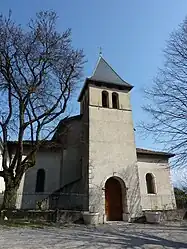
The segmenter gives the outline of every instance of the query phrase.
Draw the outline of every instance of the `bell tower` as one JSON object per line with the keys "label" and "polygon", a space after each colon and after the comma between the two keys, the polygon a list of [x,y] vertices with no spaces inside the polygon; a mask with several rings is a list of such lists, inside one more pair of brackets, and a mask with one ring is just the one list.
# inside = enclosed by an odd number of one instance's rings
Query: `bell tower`
{"label": "bell tower", "polygon": [[[113,197],[106,196],[105,185],[108,179],[112,177],[118,180],[121,186],[122,200],[121,206],[122,206],[121,216],[118,214],[121,219],[126,220],[135,216],[140,212],[140,195],[138,171],[136,150],[131,107],[130,100],[130,92],[133,87],[121,78],[106,61],[101,55],[92,76],[86,79],[84,86],[79,97],[82,106],[81,111],[88,123],[87,131],[88,179],[89,211],[99,213],[99,218],[102,223],[102,219],[110,219],[110,215],[108,213],[108,199]],[[116,202],[111,200],[110,199],[110,203]]]}

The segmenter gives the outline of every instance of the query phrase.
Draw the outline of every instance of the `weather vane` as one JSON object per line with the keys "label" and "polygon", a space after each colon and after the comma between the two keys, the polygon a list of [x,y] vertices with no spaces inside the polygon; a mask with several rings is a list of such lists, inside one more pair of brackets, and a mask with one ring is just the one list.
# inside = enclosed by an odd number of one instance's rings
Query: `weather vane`
{"label": "weather vane", "polygon": [[99,47],[99,56],[102,56],[102,47]]}

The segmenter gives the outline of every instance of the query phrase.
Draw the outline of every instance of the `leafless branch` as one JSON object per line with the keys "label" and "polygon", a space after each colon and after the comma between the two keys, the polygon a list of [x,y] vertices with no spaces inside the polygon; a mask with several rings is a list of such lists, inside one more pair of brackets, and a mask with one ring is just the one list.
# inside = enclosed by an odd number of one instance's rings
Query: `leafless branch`
{"label": "leafless branch", "polygon": [[143,107],[144,111],[151,117],[150,122],[142,122],[141,127],[146,132],[152,134],[157,142],[163,144],[164,148],[177,155],[176,156],[172,164],[176,167],[187,167],[187,17],[176,31],[172,33],[164,51],[165,63],[162,69],[159,69],[157,77],[154,80],[154,85],[144,91],[148,102]]}
{"label": "leafless branch", "polygon": [[[27,169],[34,166],[36,153],[45,141],[55,130],[54,125],[65,113],[69,101],[74,90],[82,78],[82,74],[84,62],[83,50],[76,50],[72,47],[71,30],[69,29],[61,34],[56,29],[56,23],[57,17],[55,12],[38,12],[36,18],[31,20],[26,30],[11,20],[11,15],[7,18],[1,15],[0,20],[0,93],[3,97],[3,101],[0,105],[0,126],[2,133],[2,139],[3,150],[2,155],[3,159],[2,162],[3,171],[2,175],[5,180],[5,187],[17,188],[20,182],[22,176]],[[8,145],[8,139],[13,135],[17,137],[17,142],[13,151],[10,151]],[[24,149],[24,139],[29,136],[32,145],[28,153]]]}

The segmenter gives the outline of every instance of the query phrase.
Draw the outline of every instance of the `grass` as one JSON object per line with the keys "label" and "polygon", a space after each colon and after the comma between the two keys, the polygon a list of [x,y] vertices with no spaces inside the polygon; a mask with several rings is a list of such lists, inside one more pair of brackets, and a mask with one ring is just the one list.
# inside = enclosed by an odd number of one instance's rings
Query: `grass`
{"label": "grass", "polygon": [[33,221],[17,220],[1,220],[0,222],[0,226],[7,227],[13,227],[24,228],[28,227],[29,228],[34,228],[43,229],[47,226],[54,226],[54,224],[52,223],[40,221]]}

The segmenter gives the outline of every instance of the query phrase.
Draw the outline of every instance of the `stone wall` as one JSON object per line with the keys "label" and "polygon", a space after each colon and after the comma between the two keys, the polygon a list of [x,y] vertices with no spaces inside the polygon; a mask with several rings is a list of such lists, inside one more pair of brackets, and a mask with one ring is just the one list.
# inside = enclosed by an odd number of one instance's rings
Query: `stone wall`
{"label": "stone wall", "polygon": [[187,220],[187,215],[186,217],[187,211],[187,209],[179,209],[175,210],[166,210],[161,212],[161,221],[178,221]]}
{"label": "stone wall", "polygon": [[84,95],[81,101],[81,111],[82,115],[81,124],[81,141],[80,145],[81,151],[81,155],[82,175],[81,180],[82,182],[83,192],[86,197],[87,195],[87,198],[84,198],[84,202],[83,207],[84,205],[84,210],[88,210],[89,208],[89,197],[88,199],[89,194],[88,192],[89,186],[88,188],[89,180],[89,101],[89,92],[90,91],[86,90]]}
{"label": "stone wall", "polygon": [[37,210],[5,210],[1,211],[1,218],[4,219],[4,217],[7,217],[9,221],[14,220],[32,221],[40,221],[55,222],[56,220],[56,211],[54,210],[41,211]]}
{"label": "stone wall", "polygon": [[[114,89],[109,89],[102,87],[98,87],[90,86],[89,89],[90,100],[89,105],[89,208],[90,212],[99,212],[101,215],[105,215],[105,183],[107,179],[113,176],[123,180],[127,189],[127,205],[130,216],[136,216],[140,211],[140,198],[139,181],[137,163],[136,150],[133,125],[132,114],[130,102],[130,93],[126,91],[122,91]],[[117,92],[119,95],[119,109],[112,109],[111,107],[112,92]],[[109,92],[109,108],[103,108],[101,98],[103,89]]]}
{"label": "stone wall", "polygon": [[81,117],[79,116],[75,116],[75,119],[73,116],[72,118],[68,124],[64,127],[64,132],[62,129],[61,134],[62,134],[60,138],[62,141],[63,150],[62,161],[60,171],[60,187],[63,187],[68,184],[79,179],[80,179],[82,173],[81,162],[81,154],[80,150],[81,150],[80,146],[81,126]]}
{"label": "stone wall", "polygon": [[[59,135],[58,139],[60,139],[62,143],[63,149],[63,153],[61,166],[60,173],[61,176],[60,187],[54,194],[50,196],[50,208],[71,209],[75,210],[77,207],[77,210],[88,210],[88,196],[87,192],[88,190],[87,185],[88,173],[87,175],[88,155],[88,146],[87,137],[88,125],[87,114],[88,106],[84,103],[84,108],[82,108],[82,115],[78,115],[71,118],[59,129]],[[85,98],[83,102],[85,103]]]}
{"label": "stone wall", "polygon": [[[84,210],[88,210],[86,205],[88,197],[82,190],[83,188],[82,183],[82,179],[81,179],[65,186],[61,189],[55,192],[47,198],[48,200],[49,205],[48,208],[50,209],[54,209],[56,208],[66,210],[77,210],[81,211]],[[46,202],[46,200],[43,201]]]}
{"label": "stone wall", "polygon": [[1,219],[3,219],[6,217],[7,217],[9,221],[19,220],[21,221],[40,222],[53,222],[61,224],[66,223],[83,223],[83,218],[82,213],[77,211],[59,210],[49,210],[45,211],[29,210],[16,210],[12,211],[8,210],[10,211],[1,211]]}
{"label": "stone wall", "polygon": [[60,224],[69,223],[83,223],[83,217],[82,212],[76,211],[60,210],[57,211],[56,222]]}

